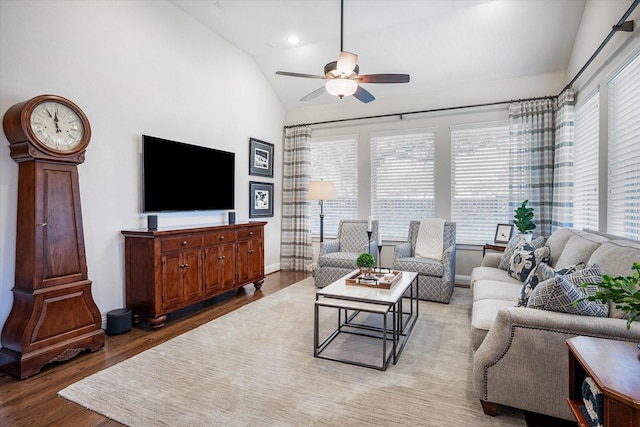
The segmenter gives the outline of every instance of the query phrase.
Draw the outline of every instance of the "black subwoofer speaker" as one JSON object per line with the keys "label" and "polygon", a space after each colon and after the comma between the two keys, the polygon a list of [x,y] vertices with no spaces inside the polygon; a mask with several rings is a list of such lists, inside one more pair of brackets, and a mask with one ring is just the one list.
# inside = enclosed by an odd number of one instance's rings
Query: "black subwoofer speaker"
{"label": "black subwoofer speaker", "polygon": [[236,218],[235,212],[229,212],[228,214],[228,218],[229,224],[235,224]]}
{"label": "black subwoofer speaker", "polygon": [[118,309],[112,310],[107,313],[107,326],[106,333],[109,335],[116,335],[124,333],[130,331],[132,327],[132,313],[131,309],[124,308],[122,309]]}

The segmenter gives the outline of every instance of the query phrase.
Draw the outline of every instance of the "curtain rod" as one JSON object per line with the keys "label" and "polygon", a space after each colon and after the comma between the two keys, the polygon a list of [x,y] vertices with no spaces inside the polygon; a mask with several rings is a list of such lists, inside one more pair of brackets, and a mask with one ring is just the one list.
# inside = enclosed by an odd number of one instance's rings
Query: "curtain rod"
{"label": "curtain rod", "polygon": [[433,109],[396,113],[392,113],[377,115],[330,120],[326,121],[284,126],[285,129],[301,126],[310,126],[328,124],[343,122],[390,117],[399,116],[401,120],[406,115],[438,112],[472,108],[476,108],[499,105],[512,103],[513,102],[521,102],[548,99],[556,99],[558,96],[540,96],[542,97],[537,97],[521,99],[501,101],[477,104],[473,104],[461,106],[447,107]]}
{"label": "curtain rod", "polygon": [[565,87],[563,91],[572,87],[573,84],[580,76],[608,43],[615,33],[616,33],[620,30],[615,27],[620,27],[626,20],[640,2],[640,0],[635,0],[632,4],[627,11],[618,22],[612,29],[600,45],[575,76]]}
{"label": "curtain rod", "polygon": [[[491,106],[506,104],[513,102],[519,102],[546,99],[556,99],[559,95],[554,96],[548,96],[533,98],[522,99],[506,101],[501,101],[479,104],[473,104],[464,106],[448,107],[433,109],[400,113],[393,113],[378,115],[340,119],[296,125],[289,125],[283,127],[286,129],[299,126],[308,126],[328,124],[360,120],[372,119],[399,116],[401,120],[404,115],[439,112],[453,110]],[[614,26],[603,42],[570,82],[563,90],[569,89],[597,56],[617,31]],[[616,26],[622,25],[640,2],[640,0],[634,0],[631,6],[618,22]]]}

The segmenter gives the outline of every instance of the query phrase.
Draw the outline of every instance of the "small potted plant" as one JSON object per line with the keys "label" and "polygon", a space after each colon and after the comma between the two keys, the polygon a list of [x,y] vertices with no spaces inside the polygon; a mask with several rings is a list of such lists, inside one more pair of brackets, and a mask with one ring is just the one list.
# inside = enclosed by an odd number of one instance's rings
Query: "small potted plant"
{"label": "small potted plant", "polygon": [[360,269],[362,274],[366,276],[370,276],[372,270],[376,264],[375,259],[371,254],[367,253],[361,253],[356,260],[356,266]]}
{"label": "small potted plant", "polygon": [[522,239],[523,237],[526,241],[530,241],[532,237],[532,232],[537,226],[532,222],[534,215],[534,209],[527,206],[528,200],[524,200],[519,207],[515,209],[514,224],[519,231]]}

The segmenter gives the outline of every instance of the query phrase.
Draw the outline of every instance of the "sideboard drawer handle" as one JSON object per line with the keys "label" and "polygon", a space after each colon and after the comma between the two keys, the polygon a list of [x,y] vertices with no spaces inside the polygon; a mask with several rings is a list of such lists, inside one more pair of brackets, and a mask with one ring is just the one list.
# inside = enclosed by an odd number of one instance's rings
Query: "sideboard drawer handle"
{"label": "sideboard drawer handle", "polygon": [[224,260],[225,258],[225,256],[219,256],[219,260]]}
{"label": "sideboard drawer handle", "polygon": [[182,244],[184,246],[188,244],[188,242],[187,241],[183,241]]}
{"label": "sideboard drawer handle", "polygon": [[254,252],[254,250],[248,250],[248,254],[249,252],[250,254]]}
{"label": "sideboard drawer handle", "polygon": [[220,240],[224,240],[225,237],[224,236],[220,236]]}
{"label": "sideboard drawer handle", "polygon": [[253,230],[252,232],[251,230],[249,233],[250,236],[254,234]]}

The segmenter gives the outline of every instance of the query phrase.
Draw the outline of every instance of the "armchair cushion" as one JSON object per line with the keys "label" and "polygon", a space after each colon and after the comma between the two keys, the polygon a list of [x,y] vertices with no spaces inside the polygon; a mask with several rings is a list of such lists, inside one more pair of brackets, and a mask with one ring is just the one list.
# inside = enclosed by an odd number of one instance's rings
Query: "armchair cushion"
{"label": "armchair cushion", "polygon": [[320,267],[331,267],[344,268],[352,270],[356,268],[356,261],[357,257],[362,253],[359,252],[336,252],[332,253],[328,253],[319,258],[319,263],[318,261]]}
{"label": "armchair cushion", "polygon": [[367,233],[367,227],[366,223],[343,222],[341,229],[341,232],[339,237],[340,245],[339,251],[344,252],[353,252],[362,253],[367,252],[369,243]]}
{"label": "armchair cushion", "polygon": [[394,268],[399,270],[415,272],[426,275],[437,277],[442,277],[444,274],[444,266],[442,262],[434,259],[417,257],[409,257],[396,260],[394,263]]}

